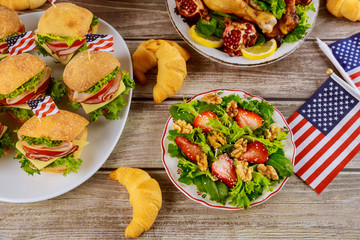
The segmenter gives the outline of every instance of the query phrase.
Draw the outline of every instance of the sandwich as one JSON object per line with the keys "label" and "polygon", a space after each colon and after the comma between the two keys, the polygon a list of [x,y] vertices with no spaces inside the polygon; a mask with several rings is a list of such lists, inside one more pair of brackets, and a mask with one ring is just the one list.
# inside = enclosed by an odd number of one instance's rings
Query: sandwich
{"label": "sandwich", "polygon": [[83,147],[89,143],[85,141],[87,137],[87,126],[89,122],[83,117],[75,113],[69,112],[61,109],[58,113],[39,119],[35,116],[26,121],[17,132],[18,137],[18,141],[15,146],[17,151],[15,157],[21,164],[21,168],[26,172],[31,175],[35,173],[40,174],[40,172],[57,173],[61,173],[66,176],[68,173],[77,172],[82,162],[79,158]]}
{"label": "sandwich", "polygon": [[44,97],[45,93],[51,82],[51,70],[42,60],[37,57],[27,53],[23,53],[18,55],[8,57],[0,62],[0,108],[5,111],[18,122],[22,123],[31,117],[33,113],[25,101],[33,100]]}
{"label": "sandwich", "polygon": [[13,10],[9,8],[2,6],[0,6],[0,21],[1,25],[0,30],[0,61],[5,58],[9,56],[9,53],[7,45],[5,39],[19,34],[24,33],[25,29],[24,26],[20,20],[17,13]]}
{"label": "sandwich", "polygon": [[87,49],[86,38],[86,34],[95,34],[97,31],[99,21],[96,16],[86,9],[75,5],[71,3],[59,3],[48,8],[41,17],[38,24],[38,28],[35,32],[35,37],[38,53],[46,56],[50,55],[58,61],[66,65],[72,57],[78,53]]}
{"label": "sandwich", "polygon": [[70,105],[76,110],[82,106],[86,113],[90,115],[90,121],[93,122],[98,120],[99,116],[104,115],[106,119],[109,119],[113,120],[118,119],[117,113],[121,111],[122,107],[127,104],[125,103],[123,96],[129,93],[130,88],[134,88],[134,80],[131,79],[128,72],[120,70],[120,63],[113,55],[107,52],[87,51],[80,53],[72,59],[64,69],[63,80],[67,88],[68,97],[70,101]]}
{"label": "sandwich", "polygon": [[8,127],[1,123],[0,124],[0,157],[4,156],[9,154],[10,150],[10,148],[14,145],[11,137],[9,132],[7,131],[8,129]]}

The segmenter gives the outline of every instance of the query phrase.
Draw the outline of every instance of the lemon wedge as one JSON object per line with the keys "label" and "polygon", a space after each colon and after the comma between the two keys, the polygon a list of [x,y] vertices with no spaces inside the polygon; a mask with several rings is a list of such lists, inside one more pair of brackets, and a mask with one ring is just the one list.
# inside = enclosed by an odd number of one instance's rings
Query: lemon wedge
{"label": "lemon wedge", "polygon": [[207,37],[203,37],[198,34],[195,30],[196,25],[194,25],[189,29],[189,33],[192,38],[198,43],[207,47],[212,48],[218,48],[222,46],[223,44],[223,40],[213,36]]}
{"label": "lemon wedge", "polygon": [[277,44],[275,40],[273,39],[272,39],[259,46],[255,46],[243,49],[241,49],[241,50],[243,57],[255,60],[257,60],[269,57],[270,56],[274,53],[277,48]]}

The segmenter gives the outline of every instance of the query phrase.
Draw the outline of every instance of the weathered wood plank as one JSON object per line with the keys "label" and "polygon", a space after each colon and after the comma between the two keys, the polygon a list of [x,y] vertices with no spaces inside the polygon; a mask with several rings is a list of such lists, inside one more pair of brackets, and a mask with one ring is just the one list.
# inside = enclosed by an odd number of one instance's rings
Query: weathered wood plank
{"label": "weathered wood plank", "polygon": [[[306,238],[319,237],[323,239],[336,238],[357,238],[360,233],[360,212],[359,207],[360,197],[358,193],[360,189],[359,184],[348,184],[360,181],[360,173],[356,172],[340,174],[321,195],[318,195],[296,177],[292,176],[282,191],[263,204],[245,211],[227,211],[210,209],[189,199],[172,184],[164,171],[149,171],[150,175],[159,181],[163,194],[163,206],[153,227],[141,237],[145,239],[161,239],[198,238],[215,239],[284,238]],[[124,231],[132,216],[132,209],[128,201],[128,195],[125,188],[116,182],[108,180],[108,172],[100,171],[81,186],[59,197],[46,201],[27,204],[18,204],[0,203],[0,238],[11,238],[22,239],[34,238],[39,239],[96,238],[107,239],[122,238]]]}
{"label": "weathered wood plank", "polygon": [[[123,133],[118,143],[109,158],[103,166],[105,168],[116,168],[120,166],[125,166],[149,168],[163,168],[161,157],[161,151],[160,144],[161,138],[165,124],[170,115],[168,111],[171,105],[180,101],[167,101],[159,105],[155,105],[152,101],[140,101],[136,100],[131,103],[131,108],[127,122]],[[271,101],[272,104],[281,111],[286,118],[290,117],[305,101]],[[360,164],[360,153],[345,167],[350,169],[359,168]]]}
{"label": "weathered wood plank", "polygon": [[[231,67],[214,62],[204,57],[192,49],[184,43],[178,42],[191,52],[192,56],[187,63],[187,69],[188,73],[180,89],[173,98],[181,99],[184,97],[188,98],[202,92],[217,89],[240,89],[265,98],[308,99],[321,85],[327,78],[325,73],[326,69],[330,67],[334,68],[331,63],[321,51],[318,47],[316,43],[312,42],[305,42],[302,46],[289,56],[284,59],[269,65],[255,68],[243,68]],[[137,84],[134,94],[134,98],[152,98],[152,94],[153,88],[156,82],[157,72],[156,68],[148,72],[148,83],[144,86]],[[127,41],[130,51],[132,54],[142,41]]]}
{"label": "weathered wood plank", "polygon": [[[86,8],[95,13],[101,18],[109,23],[118,30],[125,39],[145,39],[154,38],[181,39],[175,30],[169,19],[166,9],[165,0],[151,0],[143,1],[139,0],[129,1],[123,0],[119,1],[115,0],[71,0],[71,2]],[[358,32],[359,27],[359,23],[349,21],[343,18],[336,18],[329,13],[325,6],[327,1],[321,0],[319,14],[315,26],[308,39],[315,39],[315,37],[319,37],[323,39],[339,39],[347,37]],[[46,3],[41,9],[22,11],[22,13],[44,10],[50,6],[50,3]]]}

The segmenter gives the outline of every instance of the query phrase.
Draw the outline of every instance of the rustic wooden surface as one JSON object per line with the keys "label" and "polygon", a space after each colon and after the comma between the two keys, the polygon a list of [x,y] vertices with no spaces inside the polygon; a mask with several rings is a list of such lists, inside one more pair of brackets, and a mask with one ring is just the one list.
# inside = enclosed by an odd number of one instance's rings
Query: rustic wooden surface
{"label": "rustic wooden surface", "polygon": [[[324,71],[332,65],[320,51],[315,42],[315,37],[319,37],[329,43],[349,36],[359,31],[360,24],[336,18],[329,14],[325,7],[325,0],[321,0],[320,12],[314,29],[303,45],[287,58],[276,63],[263,67],[243,69],[225,66],[210,61],[186,46],[169,21],[164,0],[75,0],[71,2],[87,8],[112,25],[124,38],[132,54],[140,42],[152,38],[162,38],[174,40],[191,51],[192,57],[188,63],[188,74],[179,92],[172,98],[156,106],[152,100],[152,90],[156,76],[156,70],[149,71],[149,85],[136,87],[127,124],[117,146],[102,168],[92,177],[78,188],[53,199],[36,203],[16,204],[0,202],[0,239],[47,239],[51,238],[66,239],[70,238],[91,239],[119,239],[124,237],[124,231],[132,216],[132,211],[126,190],[116,182],[108,180],[108,173],[120,166],[138,167],[145,170],[160,183],[163,195],[163,206],[155,223],[150,230],[142,235],[141,239],[239,239],[262,238],[320,238],[324,239],[345,238],[360,238],[360,154],[356,156],[322,194],[318,195],[294,175],[290,179],[281,192],[265,203],[246,211],[224,211],[211,209],[190,200],[171,183],[162,166],[160,151],[160,139],[164,125],[169,116],[168,109],[174,103],[204,91],[218,88],[241,89],[270,100],[287,118],[303,104],[322,83],[326,78]],[[39,11],[50,7],[48,3],[41,8],[33,11]]]}

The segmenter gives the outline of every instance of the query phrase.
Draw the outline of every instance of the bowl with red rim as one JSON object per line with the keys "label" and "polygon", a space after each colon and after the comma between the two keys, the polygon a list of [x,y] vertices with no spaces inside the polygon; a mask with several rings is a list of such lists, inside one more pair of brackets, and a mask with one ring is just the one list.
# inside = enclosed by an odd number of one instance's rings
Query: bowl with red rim
{"label": "bowl with red rim", "polygon": [[[167,121],[161,139],[162,161],[167,174],[175,186],[184,194],[189,198],[208,207],[217,209],[230,210],[239,210],[243,208],[231,206],[228,202],[224,205],[216,202],[209,199],[209,194],[204,194],[198,191],[194,184],[189,185],[179,182],[179,178],[181,173],[181,169],[177,167],[178,163],[178,158],[172,158],[168,152],[168,145],[172,142],[166,138],[169,136],[169,131],[174,129],[173,126],[174,121],[171,116]],[[284,146],[283,149],[287,158],[291,160],[294,165],[295,158],[295,145],[293,139],[293,135],[283,115],[274,106],[274,113],[272,117],[275,121],[275,125],[282,129],[288,129],[287,138],[281,142]],[[217,89],[210,91],[201,93],[191,98],[188,102],[196,100],[200,100],[205,95],[209,93],[221,93],[221,97],[233,94],[239,95],[241,98],[261,101],[263,99],[259,97],[240,90]],[[252,201],[250,205],[252,207],[263,203],[279,192],[288,180],[288,176],[279,182],[271,185],[273,191],[268,191],[264,188],[262,195]]]}

